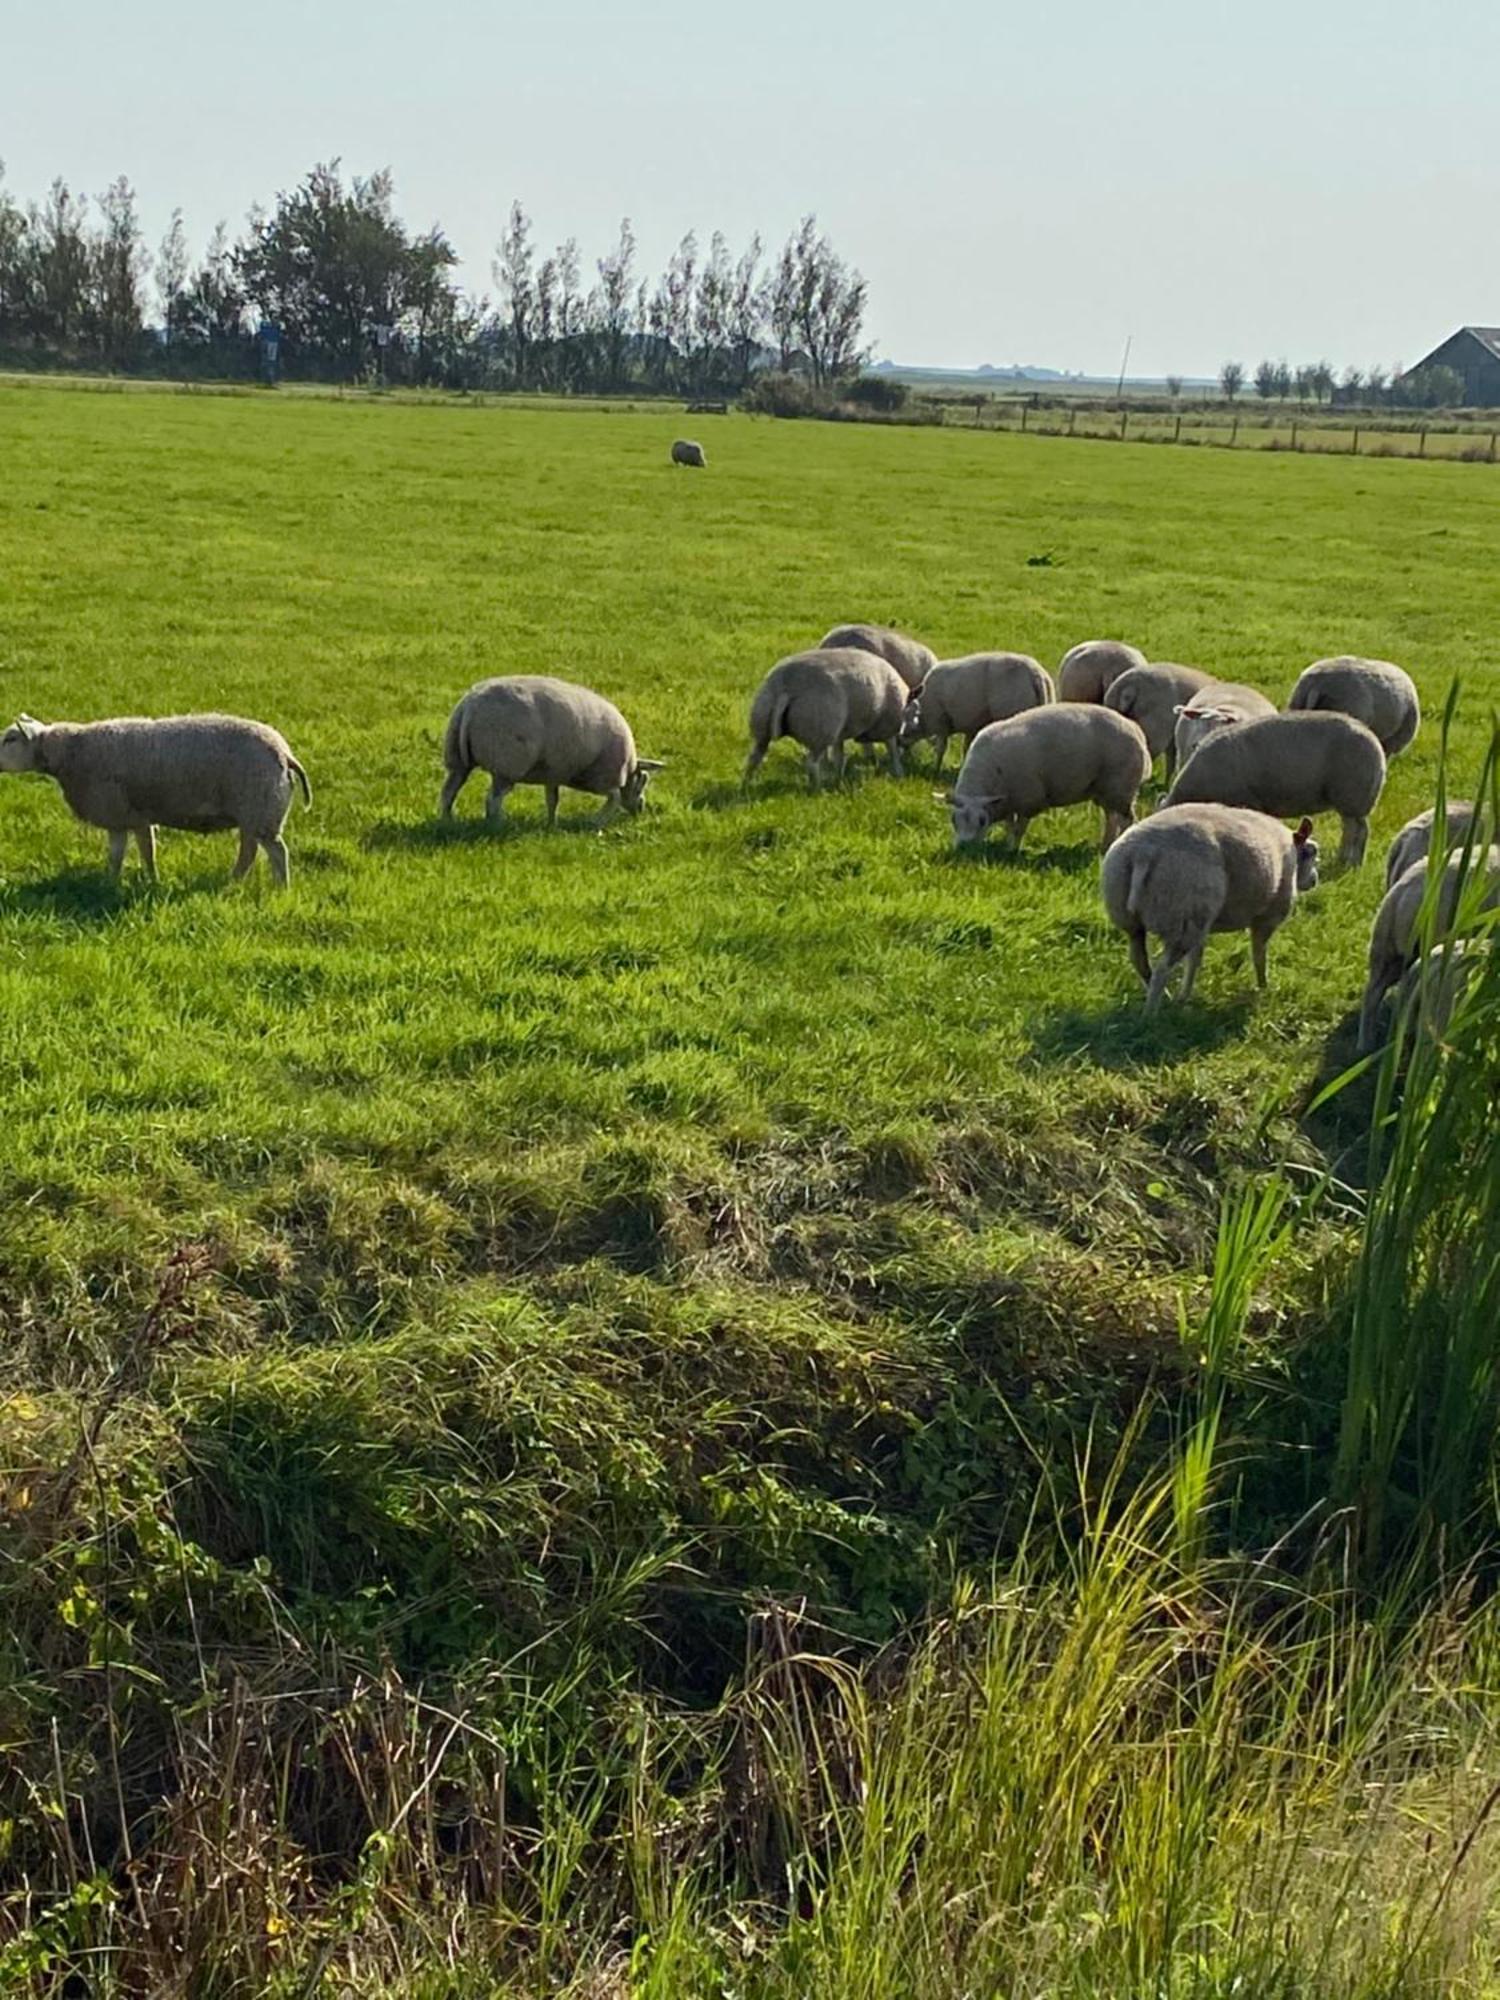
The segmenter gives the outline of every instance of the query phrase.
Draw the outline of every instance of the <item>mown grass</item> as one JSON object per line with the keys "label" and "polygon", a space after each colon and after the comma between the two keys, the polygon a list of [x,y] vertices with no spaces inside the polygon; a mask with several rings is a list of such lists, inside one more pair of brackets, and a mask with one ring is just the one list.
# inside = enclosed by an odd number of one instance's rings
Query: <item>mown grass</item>
{"label": "mown grass", "polygon": [[[1264,1424],[1237,1471],[1239,1538],[1267,1544],[1323,1495],[1338,1421],[1337,1318],[1367,1154],[1368,1085],[1306,1109],[1348,1061],[1379,866],[1325,883],[1273,945],[1271,992],[1256,1000],[1241,943],[1213,947],[1193,1007],[1151,1024],[1098,904],[1092,812],[1041,821],[1022,860],[954,860],[926,781],[858,772],[843,796],[809,799],[789,754],[739,792],[747,696],[770,660],[850,615],[902,622],[948,652],[1008,644],[1045,659],[1098,632],[1285,691],[1310,658],[1351,649],[1403,660],[1432,708],[1464,676],[1449,772],[1477,769],[1493,696],[1485,484],[1458,467],[1330,464],[856,427],[716,422],[703,477],[667,464],[672,414],[0,392],[1,653],[12,705],[48,717],[220,706],[274,720],[311,770],[316,810],[292,823],[293,893],[224,885],[233,844],[164,836],[162,888],[104,881],[101,843],[42,782],[9,780],[1,797],[0,1469],[8,1527],[0,1714],[13,1763],[1,1852],[11,1879],[80,1893],[148,1831],[161,1794],[235,1802],[286,1845],[250,1925],[262,1956],[292,1927],[395,1920],[354,1862],[402,1803],[320,1806],[308,1745],[369,1744],[372,1674],[401,1735],[411,1689],[465,1688],[504,1760],[483,1767],[530,1828],[515,1922],[529,1964],[549,1923],[581,1937],[558,1859],[633,1823],[624,1774],[675,1787],[628,1733],[662,1701],[716,1710],[744,1674],[747,1613],[811,1619],[821,1658],[891,1640],[976,1561],[1029,1561],[1040,1487],[1065,1528],[1098,1485],[1074,1461],[1145,1463],[1195,1421],[1210,1464],[1174,1491],[1178,1518],[1201,1510],[1219,1430],[1177,1326],[1202,1309],[1225,1183],[1272,1164],[1288,1173],[1287,1232],[1246,1300],[1233,1377],[1239,1433],[1292,1371],[1308,1392]],[[471,679],[500,670],[558,671],[618,698],[663,772],[644,817],[597,838],[579,800],[551,838],[524,794],[504,835],[433,824],[445,715]],[[1394,768],[1378,826],[1387,832],[1432,795],[1436,729]],[[595,1803],[531,1848],[552,1757]],[[646,1991],[695,1991],[650,1942],[630,1976]],[[866,1990],[790,1956],[780,1992]],[[685,1724],[679,1757],[689,1793],[721,1757]],[[1003,1980],[1001,1961],[958,1957],[949,1990]],[[188,1241],[181,1294],[152,1309],[168,1254]],[[280,1739],[265,1718],[295,1691],[297,1729]],[[429,1839],[481,1866],[440,1813]],[[223,1988],[250,1991],[267,1966],[246,1958]],[[244,1730],[244,1792],[222,1755]],[[31,1951],[39,1906],[11,1908]]]}

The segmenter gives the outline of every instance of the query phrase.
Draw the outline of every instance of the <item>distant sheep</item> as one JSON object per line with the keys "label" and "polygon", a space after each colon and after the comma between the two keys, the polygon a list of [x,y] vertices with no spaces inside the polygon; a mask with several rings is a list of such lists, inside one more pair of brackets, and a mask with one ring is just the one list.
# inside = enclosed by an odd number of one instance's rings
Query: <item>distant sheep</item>
{"label": "distant sheep", "polygon": [[1203,740],[1179,771],[1163,806],[1210,802],[1256,809],[1276,817],[1313,817],[1328,810],[1340,813],[1342,829],[1341,862],[1355,868],[1362,862],[1368,839],[1370,817],[1384,787],[1386,762],[1379,741],[1361,722],[1340,713],[1270,715],[1216,731]]}
{"label": "distant sheep", "polygon": [[1104,813],[1103,848],[1107,848],[1133,817],[1135,800],[1150,771],[1150,755],[1138,725],[1097,704],[1057,704],[1032,709],[983,728],[971,742],[952,793],[935,795],[950,811],[955,845],[966,846],[982,840],[993,822],[1007,821],[1018,849],[1031,818],[1044,811],[1092,800]]}
{"label": "distant sheep", "polygon": [[920,687],[937,659],[931,648],[895,629],[875,624],[853,623],[834,627],[818,643],[818,650],[854,648],[875,654],[893,666],[909,690]]}
{"label": "distant sheep", "polygon": [[1420,727],[1420,702],[1415,684],[1403,669],[1390,662],[1353,656],[1339,656],[1314,663],[1300,675],[1287,704],[1290,711],[1332,711],[1351,715],[1371,729],[1381,743],[1388,759],[1407,749]]}
{"label": "distant sheep", "polygon": [[908,703],[902,739],[927,738],[933,743],[935,753],[934,774],[941,772],[950,736],[961,735],[969,739],[988,724],[1055,701],[1055,690],[1050,676],[1034,658],[1018,653],[996,652],[975,654],[935,664]]}
{"label": "distant sheep", "polygon": [[[1421,919],[1427,893],[1429,871],[1425,858],[1412,863],[1386,892],[1372,925],[1367,982],[1361,1009],[1358,1042],[1362,1052],[1378,1045],[1380,1009],[1387,993],[1396,985],[1419,952]],[[1470,856],[1467,872],[1463,853],[1451,855],[1442,873],[1436,895],[1434,943],[1452,926],[1462,887],[1471,878],[1482,878],[1481,907],[1488,910],[1500,905],[1500,847],[1490,847],[1486,854]]]}
{"label": "distant sheep", "polygon": [[819,648],[784,658],[771,669],[753,699],[750,720],[752,745],[743,776],[747,784],[763,761],[772,742],[789,735],[804,748],[808,785],[815,790],[825,772],[836,781],[843,775],[845,742],[886,743],[892,774],[901,775],[900,735],[909,690],[896,668],[875,653],[860,648]]}
{"label": "distant sheep", "polygon": [[702,468],[706,468],[706,456],[700,443],[690,440],[678,439],[672,444],[670,456],[674,464]]}
{"label": "distant sheep", "polygon": [[1180,769],[1204,738],[1218,729],[1277,713],[1276,704],[1258,690],[1245,684],[1214,681],[1197,692],[1183,707],[1176,717],[1174,736],[1177,764]]}
{"label": "distant sheep", "polygon": [[517,784],[539,784],[545,788],[547,826],[554,825],[563,786],[605,798],[596,824],[603,827],[620,812],[639,813],[651,774],[663,767],[658,760],[639,759],[630,727],[614,704],[588,688],[547,676],[500,676],[476,683],[454,707],[445,732],[444,759],[448,774],[440,798],[440,816],[450,818],[457,795],[476,767],[492,777],[485,808],[487,819],[500,821],[507,793]]}
{"label": "distant sheep", "polygon": [[277,730],[257,721],[211,713],[158,718],[117,718],[89,723],[43,723],[24,715],[0,737],[0,772],[41,772],[56,780],[77,818],[107,831],[110,873],[121,875],[128,838],[133,834],[147,878],[156,879],[155,833],[158,826],[199,833],[238,830],[241,845],[233,872],[236,879],[249,872],[261,847],[278,886],[289,882],[289,861],[282,832],[296,782],[311,805],[307,774]]}
{"label": "distant sheep", "polygon": [[[1386,878],[1388,888],[1413,864],[1427,856],[1431,848],[1436,809],[1430,808],[1408,821],[1393,838],[1387,855]],[[1476,811],[1471,801],[1451,799],[1446,805],[1447,848],[1459,847],[1468,836]]]}
{"label": "distant sheep", "polygon": [[1128,669],[1113,680],[1103,695],[1103,704],[1137,723],[1145,736],[1152,759],[1164,757],[1164,778],[1170,783],[1177,761],[1174,733],[1179,710],[1207,686],[1213,685],[1212,676],[1200,670],[1169,663],[1154,663]]}
{"label": "distant sheep", "polygon": [[1111,683],[1125,672],[1148,664],[1145,654],[1133,646],[1116,640],[1090,640],[1072,647],[1060,663],[1057,678],[1058,698],[1064,702],[1101,702]]}
{"label": "distant sheep", "polygon": [[[1209,803],[1170,808],[1126,829],[1105,856],[1101,876],[1102,895],[1111,922],[1128,936],[1132,963],[1147,987],[1146,1012],[1157,1010],[1179,965],[1185,967],[1180,998],[1189,999],[1208,938],[1214,932],[1248,931],[1257,984],[1265,987],[1267,941],[1292,911],[1297,895],[1316,887],[1318,850],[1309,819],[1292,835],[1280,821],[1252,810]],[[1146,946],[1148,933],[1162,939],[1162,951],[1153,971]]]}

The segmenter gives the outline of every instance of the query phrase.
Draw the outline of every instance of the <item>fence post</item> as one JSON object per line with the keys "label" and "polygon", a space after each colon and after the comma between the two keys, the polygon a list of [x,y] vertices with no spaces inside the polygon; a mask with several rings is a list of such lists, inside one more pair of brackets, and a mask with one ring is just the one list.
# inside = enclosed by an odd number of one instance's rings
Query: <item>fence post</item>
{"label": "fence post", "polygon": [[1076,402],[1070,409],[1068,432],[1069,437],[1074,435],[1076,423],[1077,411]]}
{"label": "fence post", "polygon": [[1027,428],[1028,412],[1028,406],[1024,401],[1021,406],[1021,412],[1020,431],[1025,432]]}
{"label": "fence post", "polygon": [[1294,418],[1291,424],[1290,445],[1290,449],[1294,451],[1297,449],[1297,439],[1298,427],[1297,422]]}
{"label": "fence post", "polygon": [[1425,426],[1420,429],[1419,453],[1418,454],[1419,458],[1425,458],[1427,435],[1427,430]]}
{"label": "fence post", "polygon": [[1490,438],[1489,458],[1491,463],[1494,463],[1496,459],[1497,438],[1500,434],[1492,432]]}
{"label": "fence post", "polygon": [[1122,406],[1121,413],[1121,422],[1119,436],[1122,441],[1125,440],[1128,422],[1128,409]]}
{"label": "fence post", "polygon": [[1174,443],[1180,441],[1180,437],[1182,425],[1182,416],[1179,411],[1176,417],[1173,438]]}
{"label": "fence post", "polygon": [[1360,432],[1358,427],[1355,427],[1352,434],[1351,455],[1357,455],[1359,451],[1359,446]]}
{"label": "fence post", "polygon": [[1231,448],[1236,444],[1239,422],[1238,414],[1235,414],[1232,424],[1230,443]]}

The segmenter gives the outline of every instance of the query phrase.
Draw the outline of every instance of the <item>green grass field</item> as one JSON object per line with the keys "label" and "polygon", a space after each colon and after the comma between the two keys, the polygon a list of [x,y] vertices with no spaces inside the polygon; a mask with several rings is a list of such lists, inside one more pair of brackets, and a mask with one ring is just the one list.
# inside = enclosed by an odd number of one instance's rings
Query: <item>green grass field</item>
{"label": "green grass field", "polygon": [[[539,1711],[644,1701],[711,1707],[742,1670],[748,1607],[803,1599],[822,1646],[885,1642],[972,1564],[1021,1547],[1048,1468],[1145,1448],[1132,1418],[1145,1383],[1178,1373],[1178,1308],[1202,1301],[1224,1184],[1246,1167],[1359,1182],[1365,1162],[1363,1099],[1305,1116],[1317,1087],[1347,1066],[1386,837],[1433,794],[1442,698],[1461,675],[1454,784],[1477,768],[1496,695],[1493,482],[1466,466],[1177,451],[856,425],[711,421],[703,476],[667,463],[674,413],[87,393],[0,386],[0,655],[9,709],[55,719],[216,707],[273,721],[310,771],[315,807],[291,818],[292,893],[226,882],[235,842],[163,833],[160,889],[106,879],[103,844],[40,778],[0,782],[0,1501],[23,1560],[1,1576],[0,1725],[15,1773],[0,1809],[6,1880],[70,1880],[38,1799],[96,1800],[106,1845],[184,1769],[184,1689],[344,1685],[353,1663],[450,1688],[512,1661]],[[749,696],[768,665],[849,617],[900,623],[948,654],[1002,645],[1056,661],[1075,640],[1104,633],[1284,694],[1309,660],[1349,650],[1407,664],[1432,720],[1392,773],[1363,873],[1329,877],[1272,945],[1272,988],[1256,998],[1243,939],[1213,944],[1192,1006],[1147,1024],[1122,943],[1101,916],[1092,808],[1038,821],[1022,857],[954,858],[924,763],[899,783],[866,766],[841,795],[809,797],[785,745],[747,797],[738,788]],[[599,837],[576,794],[548,837],[539,793],[515,792],[504,834],[484,830],[476,776],[451,830],[435,824],[445,717],[473,679],[514,670],[560,673],[618,700],[661,773],[644,814]],[[1249,1330],[1267,1377],[1314,1344],[1352,1247],[1352,1192],[1308,1209],[1258,1284]],[[1316,1415],[1241,1475],[1251,1526],[1271,1540],[1313,1498]],[[684,1959],[578,1992],[699,1992]],[[169,1254],[204,1245],[186,1301],[148,1318]],[[45,1949],[11,1904],[17,1967],[44,1982],[74,1934]],[[511,1940],[521,1963],[562,1922],[541,1890]],[[789,1960],[781,1993],[879,1991]],[[516,1810],[546,1822],[542,1757]],[[567,1983],[543,1952],[532,1992]],[[506,1752],[524,1770],[534,1710]]]}

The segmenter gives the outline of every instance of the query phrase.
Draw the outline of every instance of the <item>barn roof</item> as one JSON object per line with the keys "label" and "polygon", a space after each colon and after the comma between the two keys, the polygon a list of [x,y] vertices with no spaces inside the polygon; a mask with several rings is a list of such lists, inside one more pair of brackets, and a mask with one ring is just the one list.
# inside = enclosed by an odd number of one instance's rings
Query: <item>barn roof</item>
{"label": "barn roof", "polygon": [[1480,342],[1496,359],[1500,359],[1500,327],[1464,326],[1461,331],[1470,335]]}

